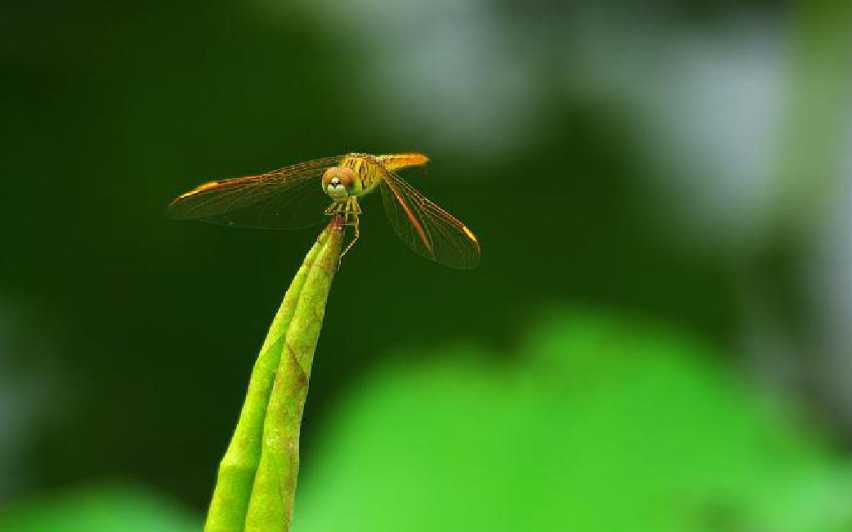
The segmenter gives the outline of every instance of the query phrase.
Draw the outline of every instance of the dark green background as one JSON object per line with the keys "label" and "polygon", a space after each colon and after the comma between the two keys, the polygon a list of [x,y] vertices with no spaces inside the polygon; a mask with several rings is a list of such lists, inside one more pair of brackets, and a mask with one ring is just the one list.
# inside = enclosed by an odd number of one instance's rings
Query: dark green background
{"label": "dark green background", "polygon": [[[317,353],[303,434],[303,469],[308,476],[336,414],[356,386],[393,359],[427,363],[445,346],[465,342],[485,350],[484,368],[517,363],[528,332],[554,308],[602,309],[635,324],[651,323],[713,348],[690,357],[713,361],[758,390],[781,364],[769,357],[768,367],[749,363],[749,298],[755,296],[800,356],[817,353],[812,310],[803,306],[799,273],[810,252],[809,213],[803,224],[781,206],[769,227],[744,246],[725,246],[726,235],[676,236],[689,221],[682,199],[669,198],[654,181],[659,168],[634,110],[606,90],[560,90],[561,84],[584,86],[584,72],[562,65],[554,37],[577,26],[571,22],[588,6],[580,2],[480,3],[530,48],[507,50],[526,63],[542,65],[528,95],[539,118],[533,135],[514,150],[512,122],[502,123],[509,147],[488,148],[462,130],[450,143],[414,124],[387,125],[414,117],[382,99],[389,92],[427,117],[435,98],[420,102],[374,63],[403,36],[382,26],[355,29],[310,3],[281,7],[272,2],[7,2],[0,3],[0,217],[0,313],[6,314],[0,364],[4,384],[17,384],[4,400],[32,407],[32,420],[0,434],[21,443],[0,487],[0,505],[46,497],[58,490],[105,480],[148,486],[200,515],[209,498],[216,466],[234,425],[253,359],[287,284],[318,231],[271,232],[233,229],[166,220],[163,210],[172,197],[206,180],[256,173],[309,159],[352,151],[379,153],[420,150],[432,157],[428,177],[414,171],[404,175],[420,190],[466,222],[480,237],[483,264],[475,271],[459,272],[420,259],[395,240],[376,197],[363,201],[362,239],[347,257],[335,283]],[[632,6],[604,3],[597,9],[616,14],[619,31],[648,31],[642,20],[663,20],[667,29],[713,44],[731,19],[764,20],[782,26],[790,68],[786,83],[795,89],[800,71],[837,70],[849,10],[836,1],[818,9],[792,3],[663,1]],[[792,390],[822,435],[838,443],[840,457],[851,441],[838,406],[804,366]],[[815,112],[798,116],[795,97],[779,137],[795,140]],[[816,84],[797,93],[833,95],[837,113],[848,108],[849,94]],[[446,37],[426,24],[410,37],[437,49]],[[651,69],[626,83],[641,84],[657,74]],[[477,98],[492,98],[487,82],[474,92]],[[453,61],[452,48],[432,61]]]}

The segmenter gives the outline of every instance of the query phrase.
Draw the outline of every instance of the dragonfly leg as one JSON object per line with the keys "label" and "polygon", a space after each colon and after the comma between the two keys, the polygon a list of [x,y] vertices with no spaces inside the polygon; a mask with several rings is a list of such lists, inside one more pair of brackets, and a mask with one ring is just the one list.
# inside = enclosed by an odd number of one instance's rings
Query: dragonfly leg
{"label": "dragonfly leg", "polygon": [[345,211],[350,214],[358,215],[362,214],[359,204],[356,196],[352,196],[347,199]]}
{"label": "dragonfly leg", "polygon": [[341,203],[336,201],[324,210],[324,215],[332,216],[346,212],[347,207],[347,203]]}
{"label": "dragonfly leg", "polygon": [[343,259],[346,254],[354,245],[360,237],[359,216],[361,213],[360,207],[355,197],[350,197],[346,204],[346,218],[345,225],[352,225],[354,230],[354,235],[353,239],[346,247],[341,254],[338,263],[338,269]]}
{"label": "dragonfly leg", "polygon": [[341,254],[339,258],[338,265],[338,269],[347,252],[352,248],[360,237],[359,223],[359,219],[357,215],[352,215],[352,222],[347,221],[345,225],[352,225],[354,229],[354,236],[352,240],[346,247]]}

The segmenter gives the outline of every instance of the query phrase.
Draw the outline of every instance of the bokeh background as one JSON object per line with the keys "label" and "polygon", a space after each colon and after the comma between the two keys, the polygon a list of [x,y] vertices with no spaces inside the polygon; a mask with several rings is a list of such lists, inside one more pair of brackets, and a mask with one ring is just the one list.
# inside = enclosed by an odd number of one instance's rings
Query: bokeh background
{"label": "bokeh background", "polygon": [[170,198],[205,180],[257,173],[304,160],[352,151],[423,151],[433,157],[428,174],[408,172],[407,179],[478,232],[484,254],[479,269],[462,273],[425,261],[397,242],[376,201],[364,201],[363,235],[336,279],[317,353],[303,430],[302,467],[294,531],[342,530],[852,531],[852,2],[707,1],[301,0],[71,2],[3,0],[0,15],[0,531],[199,530],[217,466],[236,420],[252,363],[281,296],[317,231],[264,232],[169,221],[162,215]]}

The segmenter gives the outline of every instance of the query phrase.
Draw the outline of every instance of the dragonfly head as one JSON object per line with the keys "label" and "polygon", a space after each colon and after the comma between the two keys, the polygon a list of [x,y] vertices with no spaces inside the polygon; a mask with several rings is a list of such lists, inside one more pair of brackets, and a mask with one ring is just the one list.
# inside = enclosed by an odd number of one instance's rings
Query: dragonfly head
{"label": "dragonfly head", "polygon": [[341,201],[346,199],[353,192],[356,182],[356,177],[354,172],[351,168],[333,167],[326,170],[322,178],[322,183],[323,189],[334,201]]}

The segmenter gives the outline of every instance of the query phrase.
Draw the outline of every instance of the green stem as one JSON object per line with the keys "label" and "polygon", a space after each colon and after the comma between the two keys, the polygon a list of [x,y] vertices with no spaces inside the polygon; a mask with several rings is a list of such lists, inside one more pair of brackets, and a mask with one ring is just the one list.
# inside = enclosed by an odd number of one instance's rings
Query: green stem
{"label": "green stem", "polygon": [[217,481],[204,530],[208,532],[226,532],[284,530],[289,528],[298,470],[298,446],[301,418],[307,391],[312,359],[322,323],[327,298],[338,263],[344,228],[330,223],[309,252],[292,282],[274,319],[252,372],[245,402],[231,442],[220,465]]}

